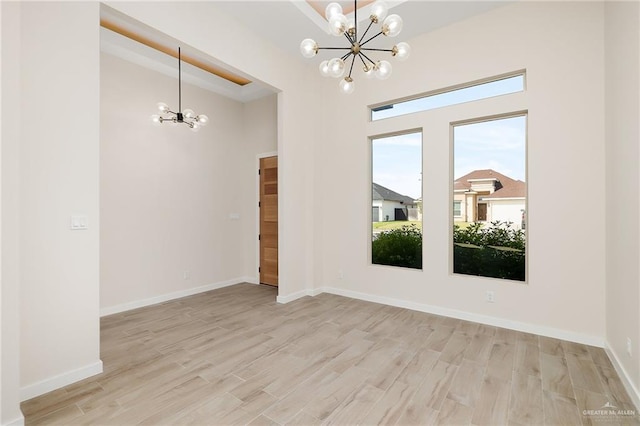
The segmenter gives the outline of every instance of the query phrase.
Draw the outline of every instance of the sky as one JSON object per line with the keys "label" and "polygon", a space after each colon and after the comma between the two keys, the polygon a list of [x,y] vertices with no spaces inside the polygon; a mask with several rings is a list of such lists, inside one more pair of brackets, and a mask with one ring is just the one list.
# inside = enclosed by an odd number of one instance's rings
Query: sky
{"label": "sky", "polygon": [[[454,155],[453,167],[455,179],[474,170],[490,168],[511,178],[525,181],[526,135],[526,115],[462,125],[454,127],[453,151]],[[404,135],[374,139],[372,143],[372,161],[373,181],[394,191],[416,199],[421,197],[422,147],[422,133],[412,133]]]}
{"label": "sky", "polygon": [[[514,179],[526,181],[526,115],[459,125],[454,128],[453,153],[453,171],[454,179],[464,175],[474,170],[490,168]],[[422,133],[417,133],[374,139],[372,143],[372,167],[373,181],[394,191],[416,199],[421,197],[422,147]],[[373,120],[451,105],[524,90],[524,76],[517,76],[501,80],[411,101],[395,104],[393,108],[372,113]]]}

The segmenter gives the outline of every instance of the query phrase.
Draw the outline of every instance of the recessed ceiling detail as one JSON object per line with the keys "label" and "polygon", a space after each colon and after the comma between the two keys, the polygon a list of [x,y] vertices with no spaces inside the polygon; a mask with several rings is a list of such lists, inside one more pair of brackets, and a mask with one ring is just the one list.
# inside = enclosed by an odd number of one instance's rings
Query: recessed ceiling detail
{"label": "recessed ceiling detail", "polygon": [[[174,58],[178,59],[177,53],[175,47],[167,46],[153,40],[126,28],[107,19],[101,17],[100,24],[102,27],[168,55]],[[203,70],[240,86],[244,86],[252,82],[243,77],[188,55],[182,54],[182,61],[192,65]]]}

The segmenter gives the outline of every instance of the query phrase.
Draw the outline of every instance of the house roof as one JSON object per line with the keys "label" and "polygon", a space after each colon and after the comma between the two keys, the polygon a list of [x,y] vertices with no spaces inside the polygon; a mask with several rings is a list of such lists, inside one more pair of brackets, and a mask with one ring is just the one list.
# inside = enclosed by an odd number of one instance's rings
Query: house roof
{"label": "house roof", "polygon": [[379,184],[373,183],[373,200],[379,200],[396,201],[406,205],[410,205],[415,204],[415,200],[413,198],[400,194],[385,187]]}
{"label": "house roof", "polygon": [[526,196],[526,183],[519,180],[515,180],[492,169],[484,169],[482,170],[475,170],[465,175],[458,178],[454,181],[454,191],[470,191],[471,187],[471,181],[489,179],[497,179],[494,193],[482,196],[483,199],[510,198],[518,198]]}

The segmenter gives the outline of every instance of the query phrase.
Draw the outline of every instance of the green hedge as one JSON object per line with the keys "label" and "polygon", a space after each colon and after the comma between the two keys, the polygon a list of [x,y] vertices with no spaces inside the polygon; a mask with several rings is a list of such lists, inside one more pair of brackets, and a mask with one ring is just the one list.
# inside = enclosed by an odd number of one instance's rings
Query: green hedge
{"label": "green hedge", "polygon": [[405,225],[400,228],[380,233],[372,242],[372,263],[376,264],[405,267],[418,269],[422,269],[422,234],[419,228],[414,225]]}
{"label": "green hedge", "polygon": [[473,223],[464,229],[454,224],[454,273],[524,281],[525,275],[526,241],[524,231],[513,229],[511,222],[498,222],[491,222],[491,227],[484,228],[482,224]]}

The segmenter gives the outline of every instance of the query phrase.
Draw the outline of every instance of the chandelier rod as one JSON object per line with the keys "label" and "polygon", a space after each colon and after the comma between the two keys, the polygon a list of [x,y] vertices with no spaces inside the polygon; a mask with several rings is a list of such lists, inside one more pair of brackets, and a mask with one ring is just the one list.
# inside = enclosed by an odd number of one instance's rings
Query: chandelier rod
{"label": "chandelier rod", "polygon": [[357,55],[354,55],[352,59],[352,61],[349,72],[348,77],[351,78],[351,75],[353,68],[355,60],[355,56]]}
{"label": "chandelier rod", "polygon": [[[355,43],[358,39],[357,35],[358,33],[358,28],[357,9],[357,0],[354,0],[354,22],[355,26],[354,31],[354,39],[352,43]],[[351,73],[350,71],[349,75],[349,77]]]}
{"label": "chandelier rod", "polygon": [[375,65],[375,62],[368,57],[367,55],[362,52],[362,50],[358,53],[361,55],[365,58],[370,62]]}
{"label": "chandelier rod", "polygon": [[389,49],[371,48],[361,48],[361,50],[370,51],[378,51],[389,52],[393,52],[393,49]]}
{"label": "chandelier rod", "polygon": [[182,113],[181,102],[181,49],[182,48],[178,47],[178,51],[179,69],[179,105],[178,112],[181,113]]}
{"label": "chandelier rod", "polygon": [[360,39],[359,44],[362,44],[362,41],[373,24],[373,22],[374,21],[370,20],[369,24],[366,29],[364,33],[363,33],[361,38]]}
{"label": "chandelier rod", "polygon": [[373,36],[368,39],[363,43],[359,44],[362,46],[369,42],[370,41],[374,39],[380,35],[384,33],[381,30],[379,33],[374,36]]}

